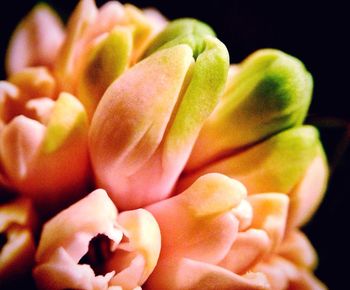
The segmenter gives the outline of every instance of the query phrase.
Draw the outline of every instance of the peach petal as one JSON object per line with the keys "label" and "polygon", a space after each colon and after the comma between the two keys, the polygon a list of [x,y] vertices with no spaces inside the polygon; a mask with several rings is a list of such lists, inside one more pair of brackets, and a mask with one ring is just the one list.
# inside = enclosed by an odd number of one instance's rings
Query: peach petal
{"label": "peach petal", "polygon": [[261,272],[265,274],[269,282],[271,290],[282,290],[289,289],[289,280],[293,275],[295,279],[298,275],[298,272],[293,265],[282,259],[274,257],[264,263],[260,263],[252,270]]}
{"label": "peach petal", "polygon": [[263,272],[267,277],[269,281],[271,286],[271,290],[282,290],[286,289],[295,290],[320,290],[327,289],[313,274],[303,268],[299,268],[293,264],[289,261],[279,257],[273,257],[264,263],[259,264],[255,269],[255,270]]}
{"label": "peach petal", "polygon": [[270,249],[270,240],[268,236],[265,231],[261,230],[254,229],[250,229],[245,232],[238,233],[237,238],[228,254],[218,265],[238,274],[243,274],[247,272],[259,262],[261,261],[263,257],[267,254]]}
{"label": "peach petal", "polygon": [[223,175],[215,174],[210,174],[200,178],[187,190],[179,195],[149,206],[146,209],[150,211],[156,219],[159,225],[162,237],[162,243],[161,258],[166,260],[172,257],[185,257],[210,263],[216,263],[223,259],[230,249],[236,237],[238,229],[238,222],[230,212],[231,209],[238,204],[245,194],[243,186],[237,182]]}
{"label": "peach petal", "polygon": [[55,105],[55,103],[52,99],[48,98],[39,98],[37,99],[33,99],[28,101],[25,106],[26,110],[26,115],[32,119],[39,121],[42,125],[47,125],[49,121]]}
{"label": "peach petal", "polygon": [[11,182],[17,187],[26,177],[30,168],[31,163],[35,160],[39,148],[44,137],[45,128],[42,124],[21,115],[12,120],[2,131],[0,137],[0,159],[6,175]]}
{"label": "peach petal", "polygon": [[288,232],[283,242],[279,247],[277,251],[279,255],[292,262],[296,265],[300,267],[311,269],[315,269],[317,262],[317,254],[315,250],[310,242],[307,238],[302,232],[298,230],[289,231]]}
{"label": "peach petal", "polygon": [[268,235],[271,241],[271,250],[272,252],[280,245],[285,234],[286,224],[288,213],[289,197],[283,194],[271,193],[264,194],[252,195],[247,198],[252,205],[254,214],[252,223],[251,228],[261,229],[265,231]]}
{"label": "peach petal", "polygon": [[299,274],[298,280],[294,281],[291,281],[290,284],[289,289],[292,290],[326,290],[328,289],[326,285],[325,285],[319,280],[311,273],[305,270],[301,270]]}
{"label": "peach petal", "polygon": [[214,290],[218,289],[223,290],[257,290],[270,289],[268,281],[263,274],[251,272],[245,275],[240,276],[220,267],[213,265],[185,258],[172,260],[160,264],[156,269],[156,270],[150,277],[146,284],[146,289],[188,290],[200,290],[204,289],[209,290]]}
{"label": "peach petal", "polygon": [[49,71],[46,67],[31,67],[29,68],[25,68],[18,72],[13,74],[9,77],[9,81],[20,89],[20,98],[26,100],[35,98],[46,97],[53,98],[55,91],[55,81],[53,77]]}
{"label": "peach petal", "polygon": [[327,187],[327,183],[329,175],[329,171],[328,167],[327,162],[323,153],[318,156],[312,161],[302,179],[296,187],[290,194],[290,211],[288,219],[288,226],[293,227],[297,226],[298,227],[304,225],[313,215],[317,209],[320,204],[322,200]]}
{"label": "peach petal", "polygon": [[6,123],[10,122],[15,116],[20,114],[22,112],[24,105],[22,101],[21,103],[20,96],[20,90],[14,85],[9,82],[5,81],[0,81],[0,117],[1,127],[0,129],[2,129]]}
{"label": "peach petal", "polygon": [[63,25],[62,25],[61,21],[54,11],[47,4],[39,3],[17,27],[11,39],[6,57],[6,70],[8,75],[18,72],[27,67],[42,65],[47,66],[52,66],[63,41],[64,37]]}

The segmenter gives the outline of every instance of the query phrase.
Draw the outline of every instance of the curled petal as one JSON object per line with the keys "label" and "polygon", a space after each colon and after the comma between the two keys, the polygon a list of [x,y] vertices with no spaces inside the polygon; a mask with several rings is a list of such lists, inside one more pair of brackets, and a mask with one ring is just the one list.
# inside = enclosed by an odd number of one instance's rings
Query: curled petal
{"label": "curled petal", "polygon": [[254,214],[252,223],[251,228],[261,229],[265,231],[268,235],[271,241],[271,250],[272,252],[280,245],[285,234],[286,225],[288,213],[289,197],[283,194],[276,194],[273,193],[269,194],[263,194],[253,195],[248,197],[249,201],[252,205]]}
{"label": "curled petal", "polygon": [[242,276],[233,273],[223,268],[213,265],[185,258],[181,258],[164,262],[159,265],[146,283],[146,289],[156,289],[179,290],[187,289],[196,290],[200,290],[204,289],[209,290],[214,290],[218,289],[223,290],[265,290],[270,289],[269,284],[266,278],[263,274],[250,272]]}
{"label": "curled petal", "polygon": [[61,21],[54,11],[47,4],[39,3],[19,25],[13,35],[10,42],[6,58],[6,70],[8,75],[18,72],[27,67],[36,66],[45,66],[52,67],[55,59],[62,44],[64,37],[63,25],[62,25]]}
{"label": "curled petal", "polygon": [[217,174],[210,174],[200,178],[188,189],[179,195],[149,206],[146,209],[150,211],[156,219],[160,227],[162,238],[162,245],[161,258],[166,260],[172,257],[185,257],[210,263],[216,263],[223,259],[231,247],[236,237],[238,229],[238,222],[230,212],[232,208],[239,204],[246,192],[243,186],[239,183],[225,176]]}

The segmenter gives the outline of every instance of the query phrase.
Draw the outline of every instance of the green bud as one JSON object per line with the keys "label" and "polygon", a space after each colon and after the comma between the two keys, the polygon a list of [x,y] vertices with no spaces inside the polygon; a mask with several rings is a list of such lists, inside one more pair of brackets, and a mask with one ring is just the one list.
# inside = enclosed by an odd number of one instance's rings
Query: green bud
{"label": "green bud", "polygon": [[311,101],[313,79],[299,60],[280,51],[271,49],[265,49],[254,53],[239,66],[238,72],[232,79],[218,106],[203,127],[188,165],[188,169],[196,168],[225,154],[260,141],[285,129],[302,124],[304,120]]}

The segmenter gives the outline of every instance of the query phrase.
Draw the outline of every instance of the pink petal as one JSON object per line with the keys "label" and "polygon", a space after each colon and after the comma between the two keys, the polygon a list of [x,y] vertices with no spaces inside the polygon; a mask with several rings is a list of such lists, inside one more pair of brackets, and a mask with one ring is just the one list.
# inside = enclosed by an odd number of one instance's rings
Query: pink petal
{"label": "pink petal", "polygon": [[52,66],[63,41],[64,35],[63,26],[60,19],[50,7],[45,4],[38,4],[24,20],[19,25],[13,35],[10,42],[6,58],[6,69],[8,76],[27,67],[44,65],[45,66]]}

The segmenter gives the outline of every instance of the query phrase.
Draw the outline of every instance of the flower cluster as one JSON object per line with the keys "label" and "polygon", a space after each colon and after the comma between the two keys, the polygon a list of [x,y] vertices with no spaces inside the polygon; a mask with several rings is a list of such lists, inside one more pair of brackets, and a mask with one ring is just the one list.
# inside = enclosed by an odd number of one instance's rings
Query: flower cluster
{"label": "flower cluster", "polygon": [[322,199],[328,178],[328,166],[317,129],[303,124],[312,96],[312,77],[298,59],[274,49],[262,49],[247,57],[242,63],[230,66],[228,51],[209,26],[195,19],[180,19],[170,22],[154,9],[141,10],[131,5],[111,0],[98,9],[93,0],[81,0],[70,17],[65,28],[53,10],[45,4],[40,4],[19,24],[10,41],[6,59],[7,80],[0,82],[0,287],[9,287],[30,274],[38,289],[182,290],[207,289],[264,289],[327,289],[313,274],[318,255],[300,228],[309,221]]}

